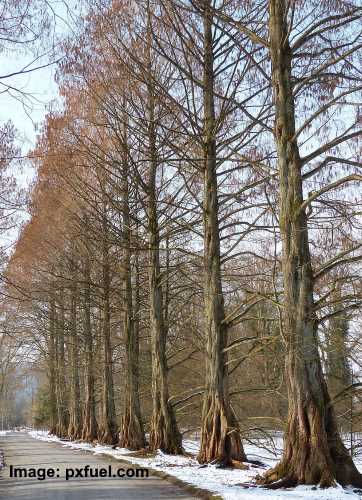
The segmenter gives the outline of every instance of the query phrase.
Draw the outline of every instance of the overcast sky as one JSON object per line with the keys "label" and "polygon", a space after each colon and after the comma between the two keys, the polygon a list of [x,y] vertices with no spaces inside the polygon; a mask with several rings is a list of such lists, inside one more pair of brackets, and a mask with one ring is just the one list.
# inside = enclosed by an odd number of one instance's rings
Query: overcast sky
{"label": "overcast sky", "polygon": [[[57,87],[54,81],[54,66],[50,66],[27,74],[11,77],[3,80],[3,82],[22,91],[25,95],[19,93],[11,90],[7,92],[1,85],[0,104],[0,121],[4,122],[10,119],[18,130],[20,138],[24,141],[24,148],[27,149],[34,145],[35,134],[34,125],[39,124],[43,120],[47,106],[51,100],[55,98],[57,94]],[[26,65],[30,60],[29,55],[9,54],[0,54],[0,64],[2,74],[7,74],[17,71]]]}
{"label": "overcast sky", "polygon": [[[17,89],[21,90],[24,94],[14,91],[5,91],[4,86],[1,86],[0,103],[0,122],[12,121],[17,130],[18,141],[24,155],[35,145],[37,131],[35,127],[39,128],[43,120],[50,102],[57,97],[57,86],[54,80],[55,66],[50,66],[24,75],[20,75],[3,80],[3,82]],[[29,61],[29,55],[9,54],[0,54],[0,66],[2,69],[2,74],[8,74],[17,71],[26,65]],[[28,168],[24,168],[21,180],[23,184],[29,183],[33,177],[33,172]]]}
{"label": "overcast sky", "polygon": [[[35,68],[45,65],[49,62],[49,55],[42,51],[42,57],[38,60],[34,60],[34,54],[29,50],[26,54],[13,51],[0,51],[0,124],[11,120],[17,131],[17,141],[24,156],[35,146],[37,134],[39,131],[50,104],[58,96],[57,87],[54,78],[56,68],[55,64],[24,74],[16,75],[8,78],[4,76],[26,69]],[[34,179],[35,173],[29,162],[24,162],[20,170],[15,166],[13,171],[17,177],[19,186],[25,188],[29,186]],[[62,18],[54,18],[52,38],[60,34],[64,34],[67,30],[67,25],[63,20],[67,18],[66,12],[62,2],[53,0],[53,8],[57,7],[57,13],[61,14]],[[1,234],[0,245],[10,246],[16,239],[19,228],[15,228],[6,234]],[[20,221],[24,221],[28,218],[25,211],[19,209]]]}
{"label": "overcast sky", "polygon": [[[21,147],[23,156],[36,144],[36,126],[40,127],[50,102],[57,97],[57,86],[54,79],[55,66],[49,66],[30,73],[3,79],[0,79],[0,124],[11,120],[17,130],[18,143]],[[1,76],[19,71],[33,59],[31,55],[27,54],[1,53],[0,60]],[[22,162],[21,170],[15,166],[13,171],[17,178],[19,187],[28,188],[36,175],[29,162]],[[19,226],[1,235],[0,242],[1,246],[11,247],[17,238]],[[25,222],[28,218],[26,210],[18,210],[19,222]],[[3,83],[20,90],[21,92],[6,89]]]}
{"label": "overcast sky", "polygon": [[[22,54],[15,52],[0,52],[0,122],[2,123],[10,119],[16,127],[24,154],[35,145],[36,133],[35,126],[40,126],[43,120],[50,102],[57,97],[57,86],[54,80],[54,76],[56,68],[55,64],[26,74],[22,74],[8,78],[3,78],[3,76],[26,69],[30,69],[47,64],[50,58],[45,49],[38,49],[42,57],[36,60],[30,50]],[[50,4],[52,8],[51,20],[52,24],[48,40],[50,47],[66,34],[69,30],[71,21],[69,17],[73,12],[69,10],[71,5],[75,6],[75,1],[51,0]],[[7,84],[25,93],[24,94],[6,89]]]}

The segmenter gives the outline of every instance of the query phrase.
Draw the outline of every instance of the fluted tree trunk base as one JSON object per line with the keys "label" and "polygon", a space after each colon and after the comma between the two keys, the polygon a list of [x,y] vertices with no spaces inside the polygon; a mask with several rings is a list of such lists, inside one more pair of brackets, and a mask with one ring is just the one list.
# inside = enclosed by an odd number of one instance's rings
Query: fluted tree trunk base
{"label": "fluted tree trunk base", "polygon": [[56,425],[52,425],[49,431],[50,434],[55,435],[57,434],[57,429]]}
{"label": "fluted tree trunk base", "polygon": [[67,433],[67,437],[71,440],[76,440],[81,439],[82,435],[81,427],[80,424],[73,423],[69,425]]}
{"label": "fluted tree trunk base", "polygon": [[339,435],[335,422],[335,417],[331,408],[325,410],[324,419],[319,408],[310,401],[298,406],[290,410],[285,440],[283,457],[280,463],[270,470],[256,482],[271,489],[290,487],[302,484],[309,485],[318,485],[322,488],[333,487],[338,483],[343,486],[351,485],[362,489],[362,476],[358,471],[353,462]]}
{"label": "fluted tree trunk base", "polygon": [[219,398],[210,395],[205,404],[207,408],[207,412],[203,419],[201,435],[201,446],[198,458],[199,463],[217,463],[223,466],[232,466],[232,460],[243,462],[247,461],[240,437],[239,430],[236,425],[234,417],[227,412],[224,405]]}
{"label": "fluted tree trunk base", "polygon": [[149,445],[150,449],[155,451],[159,449],[165,453],[172,454],[183,454],[184,452],[182,445],[182,437],[177,427],[176,421],[172,415],[168,414],[165,418],[161,409],[157,413],[154,411],[151,422],[150,435],[150,443]]}
{"label": "fluted tree trunk base", "polygon": [[59,438],[63,438],[67,437],[68,433],[67,431],[68,427],[69,426],[65,423],[63,424],[57,424],[56,427],[55,433]]}
{"label": "fluted tree trunk base", "polygon": [[117,433],[116,432],[109,429],[99,429],[98,434],[98,440],[101,444],[116,445],[118,441]]}
{"label": "fluted tree trunk base", "polygon": [[87,421],[84,426],[82,432],[82,440],[86,441],[87,442],[92,442],[96,440],[98,436],[98,430],[96,421],[88,418]]}
{"label": "fluted tree trunk base", "polygon": [[125,448],[132,450],[139,450],[145,448],[146,444],[142,423],[139,420],[137,416],[128,409],[127,409],[122,419],[120,430],[119,439],[119,446]]}

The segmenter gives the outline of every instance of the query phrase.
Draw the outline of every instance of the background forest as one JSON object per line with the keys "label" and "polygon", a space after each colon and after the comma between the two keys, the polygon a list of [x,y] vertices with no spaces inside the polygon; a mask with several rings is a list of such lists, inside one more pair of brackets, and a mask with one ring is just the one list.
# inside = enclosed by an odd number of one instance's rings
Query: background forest
{"label": "background forest", "polygon": [[[22,228],[15,248],[4,262],[0,348],[0,402],[3,425],[12,426],[25,421],[62,437],[122,446],[136,451],[147,447],[176,455],[183,452],[182,437],[200,436],[199,462],[227,465],[248,461],[242,444],[284,431],[284,458],[262,481],[273,486],[300,483],[330,485],[335,483],[362,485],[351,457],[358,449],[362,430],[360,394],[362,281],[361,266],[362,7],[358,0],[112,0],[93,0],[72,17],[71,28],[58,45],[57,82],[60,97],[50,105],[33,150],[26,157],[36,171],[36,179],[28,191],[29,220]],[[8,162],[18,155],[9,123],[2,130],[2,217],[3,231],[12,226],[12,208],[23,203],[7,176]],[[25,372],[33,393],[28,411],[20,419],[14,398]]]}

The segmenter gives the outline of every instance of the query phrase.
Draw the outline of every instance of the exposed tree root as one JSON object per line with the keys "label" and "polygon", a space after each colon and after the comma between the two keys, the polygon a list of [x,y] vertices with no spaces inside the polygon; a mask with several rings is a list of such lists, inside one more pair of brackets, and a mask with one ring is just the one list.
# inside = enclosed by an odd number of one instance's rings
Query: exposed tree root
{"label": "exposed tree root", "polygon": [[347,453],[342,462],[342,455],[335,461],[330,461],[321,466],[321,455],[315,452],[314,456],[309,455],[307,461],[303,463],[298,463],[299,467],[291,461],[282,461],[274,468],[266,472],[264,476],[257,478],[256,484],[262,487],[273,490],[294,487],[300,484],[315,485],[323,488],[336,487],[338,482],[342,487],[351,486],[362,488],[362,475],[358,472],[351,458]]}
{"label": "exposed tree root", "polygon": [[278,489],[295,487],[298,483],[296,479],[292,477],[286,477],[284,478],[279,480],[272,483],[270,483],[262,484],[262,487],[268,489],[274,490]]}

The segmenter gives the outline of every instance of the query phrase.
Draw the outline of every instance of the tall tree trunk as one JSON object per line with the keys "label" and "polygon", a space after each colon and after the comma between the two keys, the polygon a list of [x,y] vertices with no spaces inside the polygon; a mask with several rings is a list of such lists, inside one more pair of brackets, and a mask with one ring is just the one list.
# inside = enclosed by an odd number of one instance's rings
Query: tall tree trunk
{"label": "tall tree trunk", "polygon": [[204,146],[204,205],[203,209],[204,225],[204,287],[206,346],[207,350],[205,392],[202,417],[201,440],[201,446],[198,459],[200,463],[216,461],[225,465],[230,465],[232,459],[244,461],[246,460],[240,437],[238,426],[229,401],[228,372],[226,364],[226,356],[223,351],[227,344],[227,328],[223,322],[225,315],[223,294],[221,280],[219,223],[218,218],[218,191],[216,169],[215,109],[214,104],[214,71],[212,29],[213,20],[210,5],[210,0],[205,0],[203,13],[204,21]]}
{"label": "tall tree trunk", "polygon": [[102,413],[99,431],[99,440],[104,443],[109,444],[116,444],[117,440],[117,426],[114,397],[112,352],[111,341],[111,327],[110,304],[110,274],[109,251],[108,231],[106,215],[106,203],[104,200],[103,205],[103,215],[102,242],[103,248],[102,252],[103,284],[103,309],[102,313],[103,331],[103,368],[102,391]]}
{"label": "tall tree trunk", "polygon": [[77,292],[77,275],[74,264],[72,279],[70,302],[70,324],[69,328],[70,332],[71,373],[71,390],[69,422],[68,431],[68,435],[70,439],[79,439],[81,436],[82,423],[81,422],[81,404],[80,389],[79,368],[80,364],[79,355],[79,341],[77,329],[77,301],[78,297]]}
{"label": "tall tree trunk", "polygon": [[156,176],[158,163],[157,156],[154,87],[152,83],[151,44],[151,30],[149,25],[148,34],[148,70],[149,74],[148,93],[148,124],[149,168],[149,176],[147,189],[148,201],[147,213],[148,221],[149,267],[150,322],[151,330],[152,360],[152,384],[153,406],[150,433],[150,449],[155,450],[160,449],[167,453],[175,454],[183,452],[181,435],[178,429],[174,411],[169,401],[168,376],[168,369],[166,355],[167,332],[164,321],[163,300],[160,265],[160,243],[157,210]]}
{"label": "tall tree trunk", "polygon": [[91,291],[90,287],[91,273],[89,251],[88,248],[85,253],[84,270],[84,279],[85,283],[84,294],[83,322],[86,360],[85,389],[84,422],[83,420],[82,438],[86,441],[92,441],[96,439],[98,434],[98,428],[96,418],[95,387],[94,367],[93,344],[93,340],[91,318]]}
{"label": "tall tree trunk", "polygon": [[124,296],[125,313],[124,324],[126,355],[126,363],[125,372],[126,380],[125,385],[124,412],[122,418],[120,432],[119,446],[130,449],[138,450],[145,447],[145,438],[142,420],[139,396],[139,345],[138,328],[135,328],[132,293],[131,268],[131,237],[128,176],[127,159],[125,159],[125,164],[123,172],[123,180],[122,191],[123,201],[122,205],[123,227],[123,248]]}
{"label": "tall tree trunk", "polygon": [[65,319],[63,290],[61,289],[59,299],[59,313],[57,317],[57,392],[56,390],[57,398],[57,420],[56,433],[58,437],[66,437],[69,423],[68,403],[66,393],[66,377],[64,341],[65,323]]}
{"label": "tall tree trunk", "polygon": [[150,433],[150,449],[160,449],[165,452],[177,454],[182,452],[181,436],[178,430],[176,420],[173,409],[169,401],[168,380],[168,371],[166,355],[166,346],[167,334],[164,323],[163,312],[162,285],[161,286],[159,251],[159,234],[156,207],[155,179],[156,171],[154,162],[150,174],[151,179],[149,188],[148,215],[149,253],[149,278],[150,312],[152,354],[152,377],[153,409]]}
{"label": "tall tree trunk", "polygon": [[287,377],[289,408],[284,443],[284,452],[281,462],[265,475],[264,482],[271,483],[270,487],[279,487],[292,484],[319,484],[323,487],[333,486],[336,480],[343,485],[350,484],[362,486],[362,480],[338,433],[335,416],[322,370],[318,349],[317,326],[313,296],[314,286],[308,238],[308,229],[306,213],[301,207],[303,200],[300,154],[295,136],[295,111],[293,97],[291,62],[291,51],[288,39],[287,14],[287,0],[270,0],[270,48],[272,63],[272,80],[276,110],[275,137],[277,148],[279,175],[279,218],[283,251],[282,264],[284,283],[283,334],[287,344],[286,373]]}
{"label": "tall tree trunk", "polygon": [[56,333],[55,302],[54,297],[51,297],[50,302],[50,309],[48,347],[48,358],[49,372],[48,376],[49,386],[49,391],[50,429],[51,434],[56,434],[57,411],[56,388],[56,343]]}

